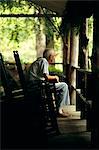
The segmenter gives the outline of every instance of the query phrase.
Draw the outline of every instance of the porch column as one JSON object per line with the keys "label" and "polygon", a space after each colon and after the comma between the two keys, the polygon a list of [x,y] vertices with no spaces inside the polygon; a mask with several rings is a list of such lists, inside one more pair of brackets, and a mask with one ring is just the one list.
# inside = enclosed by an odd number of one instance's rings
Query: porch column
{"label": "porch column", "polygon": [[66,80],[68,83],[70,75],[69,73],[70,59],[70,29],[67,34],[66,32],[66,34],[63,40],[64,40],[63,45],[64,43],[63,48],[63,69],[64,73],[66,76]]}
{"label": "porch column", "polygon": [[[78,59],[79,45],[79,34],[77,34],[76,29],[75,27],[72,27],[71,31],[71,35],[70,44],[71,42],[70,47],[70,81],[69,81],[71,85],[75,88],[76,88],[76,69],[74,69],[78,67]],[[70,94],[71,100],[71,104],[76,104],[76,91],[71,88],[71,96]]]}
{"label": "porch column", "polygon": [[92,146],[95,148],[99,148],[99,123],[98,119],[99,121],[99,115],[98,117],[99,111],[99,3],[96,3],[96,5],[94,11],[94,25],[93,40],[93,45],[92,60],[92,69],[94,84],[92,88],[93,88],[93,99],[92,103],[93,101],[92,106],[92,133],[91,131],[92,135],[91,133]]}

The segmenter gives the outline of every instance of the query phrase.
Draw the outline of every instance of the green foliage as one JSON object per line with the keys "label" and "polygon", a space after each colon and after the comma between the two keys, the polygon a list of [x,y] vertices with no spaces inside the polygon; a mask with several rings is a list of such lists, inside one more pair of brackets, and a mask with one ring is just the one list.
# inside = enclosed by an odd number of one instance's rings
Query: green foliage
{"label": "green foliage", "polygon": [[[16,17],[12,18],[2,18],[4,17],[0,18],[0,50],[3,54],[6,61],[11,60],[9,61],[14,61],[12,53],[13,50],[18,50],[22,56],[21,57],[23,62],[27,61],[32,62],[35,57],[36,57],[35,50],[35,25],[37,22],[38,21],[34,18],[26,17],[28,18],[20,18],[22,17],[14,18]],[[32,14],[34,10],[34,6],[29,4],[29,2],[27,6],[27,2],[23,0],[24,1],[16,0],[18,1],[12,0],[14,1],[4,1],[0,2],[0,13],[3,14],[23,14]],[[28,53],[32,53],[31,54],[27,56],[29,56],[29,60],[27,57],[26,51]],[[32,38],[32,42],[31,40]]]}
{"label": "green foliage", "polygon": [[88,44],[89,56],[93,55],[92,54],[93,42],[93,16],[90,16],[92,17],[88,18],[88,31],[87,35],[89,40]]}
{"label": "green foliage", "polygon": [[[37,18],[27,17],[5,17],[1,17],[0,20],[0,50],[3,54],[6,61],[14,61],[13,54],[13,52],[11,51],[15,50],[19,51],[20,56],[22,64],[23,63],[30,63],[34,60],[36,59],[36,36],[38,32],[39,34],[41,24],[42,24],[46,27],[44,31],[45,35],[49,36],[49,37],[53,34],[54,34],[55,46],[55,50],[58,51],[60,50],[60,40],[57,38],[59,37],[58,28],[61,22],[61,19],[59,18],[53,18],[50,20],[47,18],[43,18],[43,19],[36,17]],[[40,8],[36,9],[37,7],[37,6],[35,7],[31,1],[21,0],[4,0],[0,1],[0,14],[28,14],[39,13]],[[45,9],[43,10],[47,12],[45,13],[49,13],[50,12]]]}
{"label": "green foliage", "polygon": [[[17,18],[19,19],[15,18],[2,18],[0,21],[0,39],[1,43],[0,45],[0,49],[3,53],[5,51],[11,54],[12,51],[15,50],[19,50],[21,51],[27,48],[27,50],[30,46],[30,44],[32,44],[31,50],[35,49],[35,43],[34,45],[35,37],[35,30],[33,33],[33,25],[32,25],[34,20],[32,19],[34,18]],[[32,38],[32,43],[29,43],[28,41],[31,41]],[[6,56],[6,59],[8,59],[7,57],[9,56]],[[26,44],[28,43],[28,45]]]}
{"label": "green foliage", "polygon": [[87,36],[89,40],[87,48],[88,49],[89,61],[89,69],[93,68],[90,66],[92,66],[92,62],[90,58],[91,58],[92,54],[93,46],[93,16],[91,16],[91,17],[87,19],[88,23],[88,29]]}
{"label": "green foliage", "polygon": [[60,69],[54,68],[56,67],[52,65],[50,66],[49,67],[49,71],[50,73],[54,73],[60,75],[62,74],[62,71]]}

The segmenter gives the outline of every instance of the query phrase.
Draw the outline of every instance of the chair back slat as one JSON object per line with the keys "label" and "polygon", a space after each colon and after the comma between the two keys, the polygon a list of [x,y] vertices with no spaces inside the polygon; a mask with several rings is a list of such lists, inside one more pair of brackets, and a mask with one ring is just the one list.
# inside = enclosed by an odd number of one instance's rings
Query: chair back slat
{"label": "chair back slat", "polygon": [[3,58],[1,52],[0,55],[0,67],[1,73],[0,73],[2,85],[3,85],[6,98],[9,99],[11,98],[12,94],[12,92],[9,80],[8,78],[6,69],[4,63]]}
{"label": "chair back slat", "polygon": [[24,94],[25,96],[26,94],[26,82],[24,73],[22,67],[20,59],[18,52],[19,51],[13,51],[16,64],[19,76],[20,81]]}

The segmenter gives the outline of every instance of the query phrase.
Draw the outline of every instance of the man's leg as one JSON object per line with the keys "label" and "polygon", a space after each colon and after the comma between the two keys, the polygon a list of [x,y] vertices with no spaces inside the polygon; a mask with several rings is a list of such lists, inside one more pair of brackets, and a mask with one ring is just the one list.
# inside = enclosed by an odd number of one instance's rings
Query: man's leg
{"label": "man's leg", "polygon": [[59,110],[63,108],[64,106],[69,105],[70,105],[70,101],[69,92],[68,85],[64,82],[58,82],[60,83],[55,83],[56,91],[57,91],[59,95],[58,106]]}

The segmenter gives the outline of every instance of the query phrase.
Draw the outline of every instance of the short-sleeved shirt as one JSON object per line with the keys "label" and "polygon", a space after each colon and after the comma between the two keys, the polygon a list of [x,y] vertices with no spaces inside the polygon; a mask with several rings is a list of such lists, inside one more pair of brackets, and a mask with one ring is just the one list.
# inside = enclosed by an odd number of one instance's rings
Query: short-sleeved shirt
{"label": "short-sleeved shirt", "polygon": [[31,64],[31,65],[27,73],[27,79],[30,81],[43,80],[44,78],[44,74],[50,75],[49,74],[49,70],[48,69],[49,65],[47,60],[44,58],[41,57],[39,58]]}

